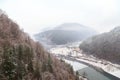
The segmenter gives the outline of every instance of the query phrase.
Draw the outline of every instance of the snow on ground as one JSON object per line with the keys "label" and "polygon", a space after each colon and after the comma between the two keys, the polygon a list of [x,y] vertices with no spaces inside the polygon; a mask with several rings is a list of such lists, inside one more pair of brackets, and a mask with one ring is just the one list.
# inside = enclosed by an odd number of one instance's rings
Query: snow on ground
{"label": "snow on ground", "polygon": [[88,63],[92,65],[102,69],[110,74],[111,74],[119,78],[120,78],[120,69],[117,68],[109,64],[107,64],[107,65],[96,62],[94,62],[82,59],[76,59],[83,62]]}
{"label": "snow on ground", "polygon": [[116,71],[112,73],[111,74],[115,75],[120,78],[120,70],[118,71]]}
{"label": "snow on ground", "polygon": [[70,51],[70,50],[65,47],[66,48],[53,48],[49,51],[52,53],[58,55],[58,54],[62,54],[66,56],[66,54],[67,56]]}
{"label": "snow on ground", "polygon": [[[88,63],[91,65],[95,66],[102,69],[107,72],[115,76],[120,78],[120,65],[111,63],[111,62],[104,60],[97,59],[96,57],[85,55],[87,54],[82,54],[82,51],[77,47],[73,47],[73,44],[71,48],[71,46],[69,47],[70,46],[65,46],[54,48],[51,49],[50,52],[55,55],[60,55],[69,56],[73,57],[73,58],[83,62]],[[74,63],[69,61],[65,61],[71,64],[72,65],[73,65],[74,70],[75,68],[75,72],[78,68],[81,69],[78,67],[82,65],[78,65],[80,64],[74,62]],[[86,67],[84,66],[85,67],[80,67],[82,68]]]}
{"label": "snow on ground", "polygon": [[68,60],[64,59],[65,62],[73,66],[74,71],[76,71],[87,67],[89,67],[83,64],[80,64],[80,63]]}

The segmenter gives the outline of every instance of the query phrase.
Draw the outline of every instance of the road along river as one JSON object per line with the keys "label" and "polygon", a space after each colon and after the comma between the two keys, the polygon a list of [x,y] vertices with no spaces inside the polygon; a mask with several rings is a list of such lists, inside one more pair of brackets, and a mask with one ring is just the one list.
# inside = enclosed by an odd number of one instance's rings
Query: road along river
{"label": "road along river", "polygon": [[71,59],[66,57],[65,59],[64,57],[65,62],[71,64],[73,67],[74,71],[78,71],[80,75],[84,76],[89,80],[120,80],[120,79],[106,72],[101,69],[88,64],[83,62],[78,61],[74,59]]}

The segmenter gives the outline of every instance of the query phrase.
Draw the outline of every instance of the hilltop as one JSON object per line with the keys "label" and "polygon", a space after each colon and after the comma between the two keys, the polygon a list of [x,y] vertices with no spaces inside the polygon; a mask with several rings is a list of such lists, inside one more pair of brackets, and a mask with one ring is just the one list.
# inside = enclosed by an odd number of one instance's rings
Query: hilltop
{"label": "hilltop", "polygon": [[63,24],[62,24],[58,26],[55,27],[55,28],[45,31],[42,32],[35,35],[36,40],[37,40],[44,43],[44,44],[51,45],[63,45],[68,43],[80,41],[92,36],[97,34],[97,32],[93,29],[86,26],[82,25],[78,23],[65,23]]}
{"label": "hilltop", "polygon": [[88,39],[84,41],[82,41],[84,42],[80,44],[80,48],[85,52],[87,53],[85,54],[91,54],[99,58],[111,61],[112,62],[120,64],[120,27],[117,27],[115,28],[109,32],[98,35]]}

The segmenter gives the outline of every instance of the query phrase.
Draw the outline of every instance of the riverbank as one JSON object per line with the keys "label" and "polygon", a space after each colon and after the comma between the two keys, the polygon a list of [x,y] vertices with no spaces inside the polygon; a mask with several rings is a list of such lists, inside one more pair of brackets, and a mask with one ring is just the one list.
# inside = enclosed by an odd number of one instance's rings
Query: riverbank
{"label": "riverbank", "polygon": [[62,47],[64,46],[56,48],[51,49],[51,53],[52,53],[56,56],[58,56],[62,58],[63,56],[69,58],[74,61],[75,60],[80,61],[78,62],[83,63],[87,65],[91,66],[96,69],[100,71],[101,73],[103,71],[118,78],[120,78],[120,65],[111,63],[111,62],[105,60],[99,59],[97,59],[97,58],[90,55],[87,55],[82,52],[79,48],[71,47]]}
{"label": "riverbank", "polygon": [[[76,69],[76,71],[79,70],[81,70],[85,68],[90,67],[99,72],[105,76],[110,78],[110,80],[120,80],[120,78],[117,77],[111,74],[110,74],[99,67],[97,67],[91,64],[78,60],[72,57],[70,57],[62,55],[59,55],[56,57],[61,58],[64,60],[65,60],[66,63],[66,60],[72,61],[76,63],[77,62],[81,64],[81,63],[85,65],[88,65],[78,69]],[[80,66],[77,64],[80,68],[82,66]],[[73,65],[72,63],[71,65]],[[68,63],[68,62],[67,61],[67,63]],[[74,68],[74,67],[73,66],[73,68]]]}
{"label": "riverbank", "polygon": [[[93,62],[88,60],[77,58],[75,59],[78,60],[78,61],[86,63],[86,64],[91,66],[100,71],[101,72],[102,71],[103,73],[103,71],[112,75],[119,78],[120,80],[120,72],[119,74],[120,70],[120,69],[113,64],[112,65],[108,63],[106,64],[107,63],[103,64],[102,62],[102,64],[97,62]],[[117,72],[119,73],[116,73]]]}

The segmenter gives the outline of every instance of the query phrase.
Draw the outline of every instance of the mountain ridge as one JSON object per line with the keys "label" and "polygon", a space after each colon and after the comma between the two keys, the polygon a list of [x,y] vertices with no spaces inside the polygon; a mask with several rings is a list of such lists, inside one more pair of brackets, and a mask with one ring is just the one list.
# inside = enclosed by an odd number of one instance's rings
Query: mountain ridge
{"label": "mountain ridge", "polygon": [[[98,33],[94,30],[85,26],[80,25],[82,24],[76,23],[65,23],[63,24],[62,24],[54,28],[55,29],[47,30],[47,31],[36,34],[35,33],[35,38],[39,41],[44,41],[44,39],[45,39],[51,42],[50,44],[54,44],[59,45],[66,44],[70,42],[74,42],[82,40]],[[48,44],[50,43],[45,43]]]}
{"label": "mountain ridge", "polygon": [[88,39],[87,39],[80,44],[80,49],[81,49],[85,52],[91,55],[93,55],[99,58],[108,60],[112,62],[120,64],[119,60],[120,62],[119,56],[120,58],[120,34],[119,30],[120,32],[120,27],[115,27],[114,29],[109,32],[103,33],[99,35],[97,35]]}

